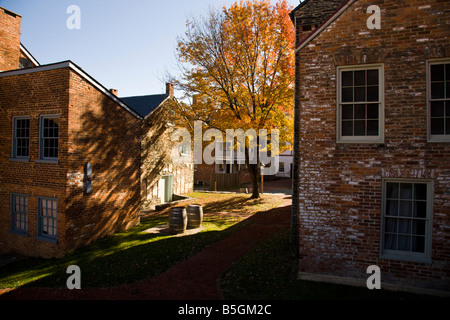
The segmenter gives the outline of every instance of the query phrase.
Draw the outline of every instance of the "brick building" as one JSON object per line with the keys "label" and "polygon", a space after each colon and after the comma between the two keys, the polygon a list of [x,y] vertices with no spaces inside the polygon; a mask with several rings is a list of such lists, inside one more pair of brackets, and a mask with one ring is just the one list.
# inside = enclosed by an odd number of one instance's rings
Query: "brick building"
{"label": "brick building", "polygon": [[162,153],[168,153],[167,148],[151,155],[153,159],[146,158],[143,140],[149,129],[160,124],[149,122],[140,109],[135,109],[117,97],[117,91],[107,89],[74,63],[67,61],[41,66],[20,43],[20,16],[0,7],[0,91],[0,225],[0,252],[13,251],[30,256],[59,257],[79,247],[110,234],[140,224],[141,194],[142,164],[162,157]]}
{"label": "brick building", "polygon": [[[193,191],[194,187],[194,173],[193,154],[177,146],[178,142],[172,140],[172,136],[175,130],[180,129],[177,125],[174,91],[173,85],[168,83],[166,86],[166,93],[142,96],[126,97],[122,97],[121,99],[139,113],[143,119],[141,145],[141,203],[144,208],[163,203],[171,202],[175,195],[182,195]],[[174,160],[172,151],[178,152],[176,161]]]}
{"label": "brick building", "polygon": [[[450,290],[450,45],[450,2],[435,0],[408,1],[390,0],[338,0],[334,1],[306,0],[291,12],[291,17],[296,29],[296,79],[293,220],[294,239],[298,240],[299,278],[357,283],[364,286],[368,277],[367,268],[371,265],[380,266],[382,287],[389,284],[445,292]],[[379,6],[381,20],[376,20],[376,11],[368,10],[371,5]],[[372,28],[377,21],[381,21],[381,28]]]}

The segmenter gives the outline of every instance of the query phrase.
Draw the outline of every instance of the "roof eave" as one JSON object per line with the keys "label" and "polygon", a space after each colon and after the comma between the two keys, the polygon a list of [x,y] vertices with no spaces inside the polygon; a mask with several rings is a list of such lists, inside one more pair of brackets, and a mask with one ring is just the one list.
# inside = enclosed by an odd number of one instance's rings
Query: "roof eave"
{"label": "roof eave", "polygon": [[130,113],[137,118],[142,120],[144,118],[136,112],[119,98],[113,94],[96,80],[92,77],[70,60],[65,61],[46,65],[41,65],[37,67],[0,72],[0,78],[4,77],[35,73],[38,72],[53,70],[57,69],[68,68],[76,73],[93,86],[98,90],[113,100],[117,103],[124,109]]}

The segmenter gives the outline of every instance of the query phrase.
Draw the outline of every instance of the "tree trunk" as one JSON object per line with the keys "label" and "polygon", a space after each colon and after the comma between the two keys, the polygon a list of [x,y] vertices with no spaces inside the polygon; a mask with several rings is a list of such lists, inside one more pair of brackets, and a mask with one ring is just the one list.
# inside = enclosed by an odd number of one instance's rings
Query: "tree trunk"
{"label": "tree trunk", "polygon": [[[260,166],[259,155],[257,151],[256,152],[257,161],[254,163],[250,164],[249,153],[249,149],[246,145],[245,150],[245,162],[251,178],[252,182],[252,194],[251,199],[256,199],[260,198],[259,186],[260,170]],[[257,141],[259,144],[259,138],[258,136]],[[258,151],[258,146],[257,149]]]}
{"label": "tree trunk", "polygon": [[255,199],[260,198],[259,186],[259,182],[260,172],[259,164],[258,163],[256,164],[249,164],[247,165],[250,175],[252,182],[252,194],[251,199]]}

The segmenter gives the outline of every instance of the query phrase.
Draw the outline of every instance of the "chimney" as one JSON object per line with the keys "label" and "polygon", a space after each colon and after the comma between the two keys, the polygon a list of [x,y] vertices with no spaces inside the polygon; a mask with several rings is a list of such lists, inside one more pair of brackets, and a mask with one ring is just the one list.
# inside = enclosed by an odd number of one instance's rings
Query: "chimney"
{"label": "chimney", "polygon": [[110,91],[113,95],[118,96],[118,90],[116,89],[110,89]]}
{"label": "chimney", "polygon": [[0,71],[4,71],[13,70],[19,69],[20,49],[21,16],[14,13],[1,7],[0,8]]}
{"label": "chimney", "polygon": [[171,83],[166,83],[166,94],[169,95],[170,98],[173,98],[174,96],[174,85]]}

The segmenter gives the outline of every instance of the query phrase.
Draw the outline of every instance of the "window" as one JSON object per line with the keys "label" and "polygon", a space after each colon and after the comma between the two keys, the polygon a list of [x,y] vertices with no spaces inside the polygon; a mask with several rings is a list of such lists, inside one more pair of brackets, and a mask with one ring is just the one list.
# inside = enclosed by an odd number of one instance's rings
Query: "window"
{"label": "window", "polygon": [[11,194],[11,232],[15,233],[27,235],[28,227],[28,196],[20,194]]}
{"label": "window", "polygon": [[30,131],[30,121],[29,117],[13,117],[13,131],[12,154],[12,158],[16,159],[20,159],[29,160],[29,153]]}
{"label": "window", "polygon": [[56,161],[58,160],[59,128],[59,117],[54,115],[49,116],[41,116],[40,123],[40,160]]}
{"label": "window", "polygon": [[280,162],[279,165],[279,172],[284,172],[285,170],[285,163],[284,162]]}
{"label": "window", "polygon": [[383,94],[384,90],[383,81],[383,65],[370,65],[372,66],[349,67],[338,67],[338,91],[337,95],[338,107],[337,142],[369,143],[381,143],[384,139],[384,123],[383,119],[384,115]]}
{"label": "window", "polygon": [[38,237],[45,240],[52,241],[56,241],[57,231],[57,199],[41,197],[38,197]]}
{"label": "window", "polygon": [[450,141],[450,59],[442,60],[429,61],[427,65],[428,93],[427,91],[428,103],[428,130],[429,140],[440,142]]}
{"label": "window", "polygon": [[383,195],[382,246],[381,251],[383,257],[396,259],[426,262],[431,262],[431,256],[432,198],[432,183],[429,181],[385,181]]}

